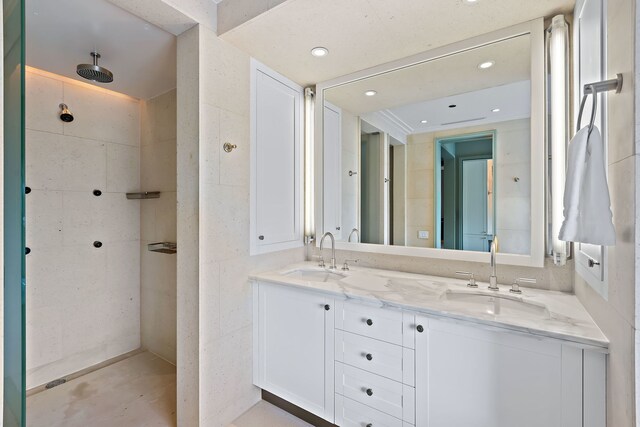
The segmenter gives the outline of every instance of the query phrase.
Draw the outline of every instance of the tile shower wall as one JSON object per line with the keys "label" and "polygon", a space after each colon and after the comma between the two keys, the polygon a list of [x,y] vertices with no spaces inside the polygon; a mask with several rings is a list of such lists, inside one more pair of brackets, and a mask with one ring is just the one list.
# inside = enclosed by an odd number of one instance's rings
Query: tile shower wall
{"label": "tile shower wall", "polygon": [[[31,251],[27,258],[27,389],[31,388],[137,348],[140,344],[140,208],[139,201],[126,200],[125,192],[139,190],[139,156],[140,108],[137,100],[32,70],[28,70],[26,85],[26,185],[32,189],[26,197],[27,208],[26,241]],[[72,123],[63,123],[59,118],[58,104],[65,102],[76,117]],[[94,241],[102,242],[102,247],[94,248]],[[92,193],[99,189],[103,194],[98,197]]]}
{"label": "tile shower wall", "polygon": [[147,251],[147,244],[157,242],[176,242],[176,103],[176,89],[141,103],[141,189],[145,191],[161,191],[160,198],[140,201],[141,237],[140,257],[141,262],[141,338],[143,347],[172,363],[176,364],[176,263],[177,255],[151,252]]}

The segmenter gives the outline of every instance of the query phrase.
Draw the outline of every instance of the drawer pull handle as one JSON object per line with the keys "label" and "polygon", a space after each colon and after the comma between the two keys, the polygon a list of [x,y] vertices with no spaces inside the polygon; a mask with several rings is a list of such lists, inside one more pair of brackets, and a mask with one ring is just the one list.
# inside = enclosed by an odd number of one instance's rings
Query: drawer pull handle
{"label": "drawer pull handle", "polygon": [[328,311],[329,311],[331,307],[330,306],[329,304],[325,304],[324,307],[325,310]]}
{"label": "drawer pull handle", "polygon": [[373,392],[371,388],[367,388],[369,389],[366,389],[366,393],[368,396],[372,396],[373,394]]}
{"label": "drawer pull handle", "polygon": [[416,328],[419,333],[425,332],[424,331],[424,327],[421,325],[417,325],[417,327]]}
{"label": "drawer pull handle", "polygon": [[367,319],[366,322],[367,325],[372,326],[373,324],[373,323],[372,319]]}
{"label": "drawer pull handle", "polygon": [[371,361],[373,358],[372,354],[368,353],[369,354],[365,354],[367,355],[365,356],[368,361]]}
{"label": "drawer pull handle", "polygon": [[373,427],[373,424],[371,423],[369,423],[365,426],[368,427]]}

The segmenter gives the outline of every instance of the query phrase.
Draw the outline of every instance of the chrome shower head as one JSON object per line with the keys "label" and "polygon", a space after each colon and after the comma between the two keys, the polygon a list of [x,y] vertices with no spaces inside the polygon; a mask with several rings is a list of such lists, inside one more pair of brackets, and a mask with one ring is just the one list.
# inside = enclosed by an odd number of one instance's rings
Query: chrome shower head
{"label": "chrome shower head", "polygon": [[102,56],[96,52],[91,52],[91,56],[93,57],[93,64],[79,64],[77,67],[77,74],[86,79],[97,82],[102,83],[109,83],[113,81],[113,73],[107,69],[98,65],[98,59]]}

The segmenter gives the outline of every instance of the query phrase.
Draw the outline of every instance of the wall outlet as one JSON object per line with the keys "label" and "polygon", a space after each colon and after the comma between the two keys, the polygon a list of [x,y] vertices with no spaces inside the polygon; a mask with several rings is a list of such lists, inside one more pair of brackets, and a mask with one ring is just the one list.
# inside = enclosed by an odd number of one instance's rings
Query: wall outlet
{"label": "wall outlet", "polygon": [[425,231],[421,230],[419,231],[418,232],[418,238],[421,239],[429,239],[429,231]]}

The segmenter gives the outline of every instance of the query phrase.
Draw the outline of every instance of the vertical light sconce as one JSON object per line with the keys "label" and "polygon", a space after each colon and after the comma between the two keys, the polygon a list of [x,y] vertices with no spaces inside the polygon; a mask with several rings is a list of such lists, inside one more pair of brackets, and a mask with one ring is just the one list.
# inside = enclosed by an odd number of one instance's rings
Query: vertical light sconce
{"label": "vertical light sconce", "polygon": [[559,240],[558,236],[564,218],[563,211],[563,201],[565,184],[566,166],[569,126],[569,71],[568,60],[569,56],[568,45],[569,34],[568,27],[563,15],[558,15],[553,18],[547,33],[548,59],[548,94],[549,98],[548,107],[548,120],[549,126],[548,133],[549,153],[551,157],[550,178],[551,220],[550,252],[556,265],[566,265],[569,249],[569,243]]}
{"label": "vertical light sconce", "polygon": [[304,90],[304,124],[305,128],[304,133],[304,236],[305,244],[311,243],[315,237],[314,210],[314,169],[313,165],[314,159],[313,152],[314,148],[313,144],[314,126],[314,88],[309,87]]}

